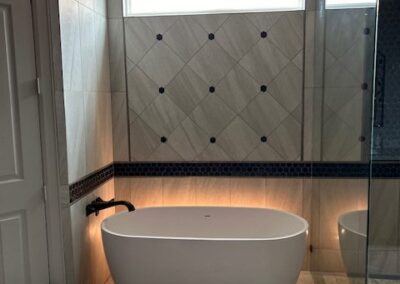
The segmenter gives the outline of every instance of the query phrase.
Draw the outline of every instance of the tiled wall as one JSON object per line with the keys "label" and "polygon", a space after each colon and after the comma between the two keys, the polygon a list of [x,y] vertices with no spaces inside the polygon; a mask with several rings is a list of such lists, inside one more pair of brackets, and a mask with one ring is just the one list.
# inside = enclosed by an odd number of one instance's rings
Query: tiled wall
{"label": "tiled wall", "polygon": [[101,186],[92,193],[81,199],[70,207],[71,221],[72,237],[71,241],[72,245],[73,269],[73,275],[69,275],[69,283],[93,283],[104,284],[110,278],[110,274],[107,262],[104,253],[101,235],[101,223],[105,218],[114,214],[115,208],[100,211],[98,216],[92,215],[86,218],[85,210],[85,206],[100,196],[104,200],[109,200],[114,198],[114,181],[111,180]]}
{"label": "tiled wall", "polygon": [[138,208],[157,206],[180,206],[184,205],[201,206],[236,206],[270,208],[280,209],[300,215],[307,219],[310,225],[310,242],[313,246],[313,253],[308,253],[303,268],[305,270],[329,272],[344,272],[339,245],[337,227],[337,217],[346,212],[366,208],[368,183],[367,179],[314,179],[244,178],[221,178],[199,177],[177,178],[141,178],[115,178],[115,185],[116,199],[129,200]]}
{"label": "tiled wall", "polygon": [[63,88],[65,116],[68,170],[68,183],[74,182],[86,175],[108,164],[113,161],[112,140],[112,125],[109,59],[109,47],[106,12],[106,0],[101,0],[60,0],[60,21],[63,79]]}

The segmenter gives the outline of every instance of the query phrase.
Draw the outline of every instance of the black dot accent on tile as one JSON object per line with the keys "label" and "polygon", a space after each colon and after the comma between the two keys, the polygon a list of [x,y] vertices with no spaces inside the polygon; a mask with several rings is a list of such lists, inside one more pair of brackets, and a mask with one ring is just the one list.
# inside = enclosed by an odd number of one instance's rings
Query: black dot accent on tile
{"label": "black dot accent on tile", "polygon": [[160,139],[161,143],[166,143],[168,139],[164,136],[163,135]]}
{"label": "black dot accent on tile", "polygon": [[208,36],[209,41],[210,40],[214,40],[215,39],[215,35],[212,33],[211,32]]}
{"label": "black dot accent on tile", "polygon": [[373,178],[400,178],[400,163],[392,162],[356,163],[319,163],[309,162],[305,163],[285,162],[268,163],[256,162],[185,162],[181,163],[169,162],[156,162],[152,163],[130,162],[115,162],[90,174],[86,177],[76,182],[69,185],[71,203],[75,202],[89,193],[102,184],[114,177],[155,176],[172,176],[176,177],[191,176],[222,176],[241,177],[245,176],[252,177],[267,177],[296,178],[300,177],[309,178],[369,178],[371,169]]}
{"label": "black dot accent on tile", "polygon": [[163,35],[161,34],[157,34],[156,37],[157,40],[160,41],[163,39]]}
{"label": "black dot accent on tile", "polygon": [[214,86],[210,86],[209,88],[209,92],[212,93],[216,92],[215,91],[215,87]]}
{"label": "black dot accent on tile", "polygon": [[262,39],[263,38],[267,38],[268,34],[266,31],[262,31],[260,35]]}
{"label": "black dot accent on tile", "polygon": [[260,88],[261,92],[265,93],[266,91],[267,93],[267,89],[268,89],[266,85],[262,85]]}
{"label": "black dot accent on tile", "polygon": [[361,89],[364,90],[368,90],[368,86],[369,88],[368,83],[364,83],[361,85]]}
{"label": "black dot accent on tile", "polygon": [[360,136],[359,139],[360,142],[365,142],[366,140],[365,136]]}
{"label": "black dot accent on tile", "polygon": [[215,137],[211,137],[210,139],[210,143],[214,144],[216,142],[216,138]]}
{"label": "black dot accent on tile", "polygon": [[160,87],[159,89],[159,93],[162,94],[164,94],[165,90],[165,88],[164,87]]}
{"label": "black dot accent on tile", "polygon": [[369,28],[365,28],[364,30],[364,34],[367,35],[371,34],[370,33],[370,29]]}
{"label": "black dot accent on tile", "polygon": [[260,140],[261,140],[262,143],[266,143],[267,141],[267,137],[266,136],[262,136]]}

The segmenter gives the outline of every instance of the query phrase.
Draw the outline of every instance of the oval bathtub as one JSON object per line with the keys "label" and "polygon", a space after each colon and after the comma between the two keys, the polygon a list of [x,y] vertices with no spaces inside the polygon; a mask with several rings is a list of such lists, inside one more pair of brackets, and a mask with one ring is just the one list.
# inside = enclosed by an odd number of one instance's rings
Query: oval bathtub
{"label": "oval bathtub", "polygon": [[140,209],[130,212],[115,214],[102,222],[102,237],[106,255],[112,276],[116,284],[132,283],[139,284],[248,284],[295,284],[299,275],[305,253],[308,224],[303,218],[285,212],[269,209],[211,207],[160,207]]}
{"label": "oval bathtub", "polygon": [[358,211],[354,211],[343,214],[338,218],[338,224],[339,238],[341,253],[346,272],[349,277],[360,277],[364,276],[365,272],[367,237],[367,210],[362,210]]}

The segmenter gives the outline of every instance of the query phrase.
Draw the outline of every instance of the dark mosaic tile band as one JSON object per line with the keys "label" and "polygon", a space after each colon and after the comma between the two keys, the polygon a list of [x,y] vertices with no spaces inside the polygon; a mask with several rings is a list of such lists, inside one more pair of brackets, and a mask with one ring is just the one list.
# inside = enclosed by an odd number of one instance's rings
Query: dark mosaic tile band
{"label": "dark mosaic tile band", "polygon": [[70,204],[76,201],[89,193],[97,187],[110,179],[114,176],[114,165],[112,164],[92,173],[79,181],[69,185],[70,193]]}
{"label": "dark mosaic tile band", "polygon": [[[230,162],[222,163],[141,163],[117,162],[91,174],[85,178],[77,182],[70,185],[70,199],[71,203],[86,195],[99,185],[114,177],[129,177],[142,176],[146,177],[167,176],[173,177],[196,176],[207,176],[257,177],[281,177],[294,178],[298,177],[313,178],[369,178],[371,169],[370,164],[364,163],[234,163]],[[375,178],[400,178],[400,163],[379,162],[372,165],[372,176]]]}

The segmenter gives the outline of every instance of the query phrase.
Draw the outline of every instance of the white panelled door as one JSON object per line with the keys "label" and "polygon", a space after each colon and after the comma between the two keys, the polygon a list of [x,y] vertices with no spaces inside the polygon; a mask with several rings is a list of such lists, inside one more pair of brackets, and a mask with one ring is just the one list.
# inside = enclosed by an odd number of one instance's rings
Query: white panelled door
{"label": "white panelled door", "polygon": [[38,96],[36,90],[36,77],[31,5],[30,0],[0,0],[0,284],[49,283],[46,232],[45,207],[43,192],[42,164],[38,104]]}

